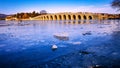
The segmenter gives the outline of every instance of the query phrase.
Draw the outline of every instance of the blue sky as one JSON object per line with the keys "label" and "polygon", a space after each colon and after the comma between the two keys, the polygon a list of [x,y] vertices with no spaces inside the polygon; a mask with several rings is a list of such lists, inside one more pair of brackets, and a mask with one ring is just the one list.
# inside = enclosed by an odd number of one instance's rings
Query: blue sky
{"label": "blue sky", "polygon": [[45,10],[50,13],[66,12],[93,12],[108,13],[118,13],[115,9],[111,8],[110,4],[112,0],[0,0],[0,13],[11,14],[19,12],[30,12],[35,11],[40,12],[40,10]]}

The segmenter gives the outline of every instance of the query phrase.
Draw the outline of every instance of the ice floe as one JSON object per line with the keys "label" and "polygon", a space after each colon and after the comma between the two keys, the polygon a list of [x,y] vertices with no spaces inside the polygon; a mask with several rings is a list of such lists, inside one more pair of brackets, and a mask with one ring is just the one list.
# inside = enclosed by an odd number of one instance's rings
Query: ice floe
{"label": "ice floe", "polygon": [[56,39],[63,40],[69,40],[69,34],[64,32],[60,33],[56,33],[53,35]]}
{"label": "ice floe", "polygon": [[73,42],[72,44],[76,45],[80,45],[82,43],[80,42]]}
{"label": "ice floe", "polygon": [[55,50],[59,47],[57,45],[52,45],[52,50]]}

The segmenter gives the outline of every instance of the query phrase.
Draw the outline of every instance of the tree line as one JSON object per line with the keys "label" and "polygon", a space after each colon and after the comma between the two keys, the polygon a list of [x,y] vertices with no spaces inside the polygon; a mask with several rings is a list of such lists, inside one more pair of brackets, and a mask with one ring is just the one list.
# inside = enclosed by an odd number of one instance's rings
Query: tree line
{"label": "tree line", "polygon": [[25,13],[21,12],[23,13],[18,13],[11,16],[19,19],[26,19],[30,17],[34,17],[39,15],[39,13],[37,13],[34,11],[31,13]]}
{"label": "tree line", "polygon": [[30,13],[26,13],[22,12],[22,13],[13,14],[12,17],[19,19],[27,19],[31,17],[35,17],[41,15],[47,14],[48,13],[44,10],[43,10],[39,12],[32,11],[34,12]]}

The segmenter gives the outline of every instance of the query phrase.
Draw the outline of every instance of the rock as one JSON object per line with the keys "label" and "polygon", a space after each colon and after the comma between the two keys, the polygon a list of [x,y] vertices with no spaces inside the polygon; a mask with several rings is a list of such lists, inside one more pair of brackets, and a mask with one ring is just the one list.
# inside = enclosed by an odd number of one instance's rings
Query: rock
{"label": "rock", "polygon": [[89,68],[103,68],[99,65],[94,65],[96,66],[92,66]]}
{"label": "rock", "polygon": [[89,52],[85,51],[81,51],[78,53],[85,54],[91,54]]}
{"label": "rock", "polygon": [[93,33],[89,32],[86,32],[81,34],[85,35],[91,35]]}
{"label": "rock", "polygon": [[58,48],[57,45],[52,45],[52,50],[56,50]]}

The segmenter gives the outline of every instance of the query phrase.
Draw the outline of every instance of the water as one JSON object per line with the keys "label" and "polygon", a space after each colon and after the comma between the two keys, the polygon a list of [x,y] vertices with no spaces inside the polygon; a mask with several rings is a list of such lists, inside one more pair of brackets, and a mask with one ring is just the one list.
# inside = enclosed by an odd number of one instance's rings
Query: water
{"label": "water", "polygon": [[[24,21],[20,22],[16,21],[0,21],[0,68],[57,68],[84,68],[88,68],[96,66],[99,66],[105,68],[118,68],[120,67],[119,63],[120,63],[120,37],[120,24],[119,20],[111,20],[99,21],[95,20],[97,21]],[[55,35],[57,33],[66,33],[69,35],[69,39],[65,40],[54,37],[54,33]],[[57,45],[59,49],[53,50],[51,49],[52,45]]]}

